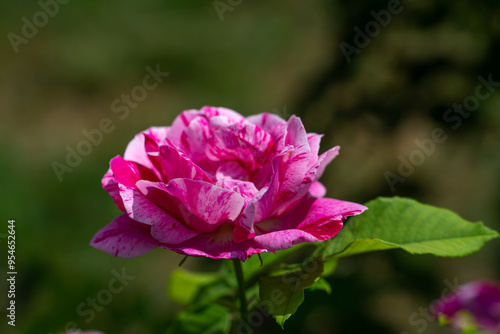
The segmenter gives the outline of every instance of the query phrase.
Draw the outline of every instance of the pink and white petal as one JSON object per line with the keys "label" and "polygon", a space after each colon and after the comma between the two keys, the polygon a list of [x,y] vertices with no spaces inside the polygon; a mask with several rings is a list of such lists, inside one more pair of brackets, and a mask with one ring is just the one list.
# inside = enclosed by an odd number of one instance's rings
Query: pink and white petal
{"label": "pink and white petal", "polygon": [[185,129],[181,136],[180,141],[180,147],[182,151],[189,155],[190,153],[195,154],[204,154],[207,146],[212,135],[208,120],[204,116],[200,116],[193,119]]}
{"label": "pink and white petal", "polygon": [[230,179],[235,179],[239,180],[246,181],[250,179],[248,172],[241,164],[233,160],[229,160],[231,161],[223,162],[217,170],[215,175],[217,182]]}
{"label": "pink and white petal", "polygon": [[317,222],[328,217],[339,217],[344,219],[350,216],[358,215],[367,210],[368,208],[364,205],[352,202],[329,198],[311,198],[303,200],[306,202],[312,202],[309,208],[308,214],[306,217],[298,227],[301,228],[308,226],[317,225]]}
{"label": "pink and white petal", "polygon": [[318,159],[318,155],[320,146],[320,142],[323,135],[319,135],[314,133],[308,133],[307,136],[308,142],[310,147],[311,157],[311,158],[306,168],[309,169],[316,163]]}
{"label": "pink and white petal", "polygon": [[244,200],[242,196],[233,191],[222,188],[206,182],[183,179],[176,179],[169,182],[167,186],[167,190],[170,195],[178,198],[186,209],[201,220],[192,220],[195,229],[204,232],[210,232],[216,229],[220,225],[224,223],[232,222],[237,219],[241,212],[244,205]]}
{"label": "pink and white petal", "polygon": [[189,110],[183,111],[180,115],[176,117],[167,136],[167,137],[176,147],[180,147],[180,143],[181,137],[184,131],[189,125],[194,118],[205,115],[204,113],[198,110],[191,109]]}
{"label": "pink and white petal", "polygon": [[287,134],[287,121],[278,116],[273,114],[263,113],[264,114],[255,115],[247,117],[246,120],[250,123],[254,124],[270,135],[273,139],[277,152],[280,152],[285,146],[285,138]]}
{"label": "pink and white petal", "polygon": [[274,206],[274,200],[278,192],[280,187],[282,168],[280,168],[281,164],[286,161],[293,150],[293,147],[287,146],[277,156],[273,158],[272,165],[272,177],[269,185],[260,189],[260,190],[248,204],[243,211],[235,229],[234,240],[238,242],[251,238],[255,235],[254,224],[267,218],[273,210]]}
{"label": "pink and white petal", "polygon": [[137,163],[125,160],[121,156],[117,156],[110,161],[110,166],[113,173],[114,180],[119,183],[129,187],[134,187],[136,183],[140,180],[158,181],[157,176],[149,169]]}
{"label": "pink and white petal", "polygon": [[142,193],[154,203],[165,209],[176,218],[185,222],[188,227],[201,232],[210,232],[216,229],[220,225],[224,223],[232,222],[239,216],[244,205],[244,200],[242,196],[233,191],[227,190],[206,182],[186,179],[174,179],[167,184],[142,181],[137,182],[137,186]]}
{"label": "pink and white petal", "polygon": [[277,115],[268,113],[260,113],[262,114],[253,115],[246,118],[247,121],[257,126],[263,130],[267,132],[271,132],[270,131],[273,127],[279,123],[283,122],[287,122],[285,120]]}
{"label": "pink and white petal", "polygon": [[145,141],[144,134],[146,134],[153,138],[157,144],[162,144],[166,138],[169,131],[169,127],[152,127],[136,135],[128,144],[124,154],[124,159],[130,161],[135,162],[144,166],[151,169],[153,166],[148,157],[145,150]]}
{"label": "pink and white petal", "polygon": [[153,225],[151,229],[151,235],[157,240],[163,243],[174,245],[184,242],[193,238],[199,235],[201,233],[187,228],[182,224],[169,215],[165,213],[160,220],[156,221]]}
{"label": "pink and white petal", "polygon": [[144,131],[145,135],[146,134],[153,138],[154,138],[155,142],[160,146],[165,144],[168,137],[168,135],[171,129],[170,127],[151,127]]}
{"label": "pink and white petal", "polygon": [[[307,135],[303,126],[299,119],[292,115],[289,121],[286,142],[288,145],[273,159],[272,164],[273,168],[271,181],[268,188],[262,188],[260,193],[247,205],[240,220],[235,230],[235,241],[241,241],[253,237],[255,233],[253,225],[266,219],[271,216],[280,216],[292,210],[302,199],[307,194],[316,175],[316,171],[320,165],[319,161],[312,169],[306,170],[307,166],[310,160],[310,150]],[[318,190],[318,195],[321,195],[321,187],[312,190]],[[327,157],[328,152],[322,156]]]}
{"label": "pink and white petal", "polygon": [[159,242],[152,237],[150,232],[151,228],[147,225],[139,223],[131,219],[126,215],[121,215],[113,220],[112,222],[98,231],[91,241],[91,246],[104,251],[112,255],[120,257],[136,257],[147,253],[159,246]]}
{"label": "pink and white petal", "polygon": [[255,225],[257,235],[280,231],[296,229],[304,231],[314,236],[320,240],[325,240],[333,237],[339,232],[343,224],[342,220],[350,216],[357,215],[368,209],[364,206],[356,203],[327,198],[305,198],[289,213],[281,217],[267,220]]}
{"label": "pink and white petal", "polygon": [[240,114],[233,110],[227,108],[221,107],[216,107],[204,106],[200,111],[204,112],[207,117],[210,118],[218,116],[225,116],[227,117],[234,122],[238,122],[244,119],[244,117]]}
{"label": "pink and white petal", "polygon": [[207,257],[215,259],[236,259],[244,261],[253,254],[269,251],[265,248],[259,247],[252,239],[237,243],[233,241],[232,232],[234,226],[226,225],[222,225],[216,230],[210,233],[203,233],[198,236],[179,245],[163,245],[160,247],[172,250],[178,253],[191,256]]}
{"label": "pink and white petal", "polygon": [[119,192],[119,186],[118,188],[119,183],[114,180],[113,173],[110,167],[102,179],[102,185],[104,189],[108,192],[119,209],[125,212],[125,210],[122,199]]}
{"label": "pink and white petal", "polygon": [[210,141],[210,145],[206,152],[208,157],[214,161],[221,160],[236,160],[245,165],[248,170],[253,171],[261,167],[261,165],[267,164],[275,150],[274,141],[270,135],[258,127],[242,119],[241,121],[237,123],[225,116],[217,116],[210,119],[210,126],[213,136]]}
{"label": "pink and white petal", "polygon": [[246,205],[254,198],[259,191],[252,182],[242,181],[234,179],[229,178],[225,179],[222,179],[216,184],[222,188],[230,190],[240,194],[244,199]]}
{"label": "pink and white petal", "polygon": [[169,143],[159,148],[158,160],[161,167],[161,172],[167,182],[173,179],[180,178],[184,178],[208,182],[213,184],[213,181],[206,175],[204,171],[183,153]]}
{"label": "pink and white petal", "polygon": [[288,122],[287,136],[285,140],[285,144],[293,146],[293,150],[286,159],[282,159],[281,163],[277,165],[279,172],[274,171],[275,175],[279,175],[280,181],[279,190],[274,200],[273,214],[280,214],[284,212],[307,193],[309,185],[313,180],[305,179],[307,171],[307,166],[311,158],[311,154],[306,132],[302,123],[299,118],[292,116]]}
{"label": "pink and white petal", "polygon": [[259,216],[263,215],[263,211],[267,209],[271,210],[264,206],[265,202],[260,201],[262,197],[268,190],[267,188],[263,188],[258,192],[256,196],[247,203],[239,219],[236,223],[233,235],[233,240],[239,243],[252,238],[255,236],[254,223],[259,220]]}
{"label": "pink and white petal", "polygon": [[188,210],[182,205],[180,200],[169,194],[167,190],[167,185],[161,182],[151,182],[146,180],[137,182],[137,188],[140,192],[143,195],[149,200],[157,206],[166,212],[177,220],[184,223],[188,226],[188,219],[192,214],[189,212],[184,212]]}
{"label": "pink and white petal", "polygon": [[275,149],[274,142],[272,136],[257,126],[253,124],[246,122],[242,122],[239,127],[238,133],[237,134],[241,141],[243,141],[248,149],[254,157],[257,162],[262,163],[269,161],[270,154],[274,153]]}
{"label": "pink and white petal", "polygon": [[309,194],[314,197],[319,198],[324,197],[326,194],[327,190],[325,186],[321,183],[318,181],[316,181],[312,183],[309,189]]}
{"label": "pink and white petal", "polygon": [[[273,214],[280,215],[289,211],[295,207],[295,206],[302,198],[308,191],[314,197],[323,197],[326,193],[326,188],[319,182],[315,180],[319,179],[318,175],[321,176],[327,164],[333,160],[338,154],[339,146],[333,148],[321,155],[317,161],[308,171],[304,177],[302,182],[296,189],[296,193],[294,198],[290,199],[288,203],[277,210],[273,211]],[[319,174],[320,167],[322,169]]]}
{"label": "pink and white petal", "polygon": [[210,175],[214,175],[218,167],[218,161],[215,162],[207,156],[207,152],[210,145],[210,141],[213,136],[209,125],[209,121],[203,116],[199,116],[192,120],[189,125],[184,131],[181,136],[179,149],[197,165]]}
{"label": "pink and white petal", "polygon": [[138,190],[120,185],[120,194],[122,198],[126,212],[130,218],[138,222],[152,226],[151,235],[160,242],[176,244],[187,240],[199,234],[200,233],[187,228],[166,212],[153,203]]}
{"label": "pink and white petal", "polygon": [[319,156],[317,164],[318,164],[318,168],[315,174],[315,179],[313,180],[319,180],[319,179],[323,174],[325,169],[330,162],[339,154],[340,146],[336,146]]}
{"label": "pink and white petal", "polygon": [[289,230],[285,230],[273,232],[268,233],[260,235],[256,235],[253,240],[255,243],[257,248],[267,249],[269,251],[274,252],[278,250],[288,249],[297,244],[308,242],[312,242],[321,241],[317,237],[305,231],[298,229],[291,229]]}
{"label": "pink and white petal", "polygon": [[238,135],[239,129],[238,124],[231,121],[228,117],[222,116],[217,116],[209,119],[209,123],[211,135],[208,141],[208,144],[205,151],[208,158],[213,161],[237,160],[243,157],[245,160],[253,158],[248,151],[244,144],[240,139]]}

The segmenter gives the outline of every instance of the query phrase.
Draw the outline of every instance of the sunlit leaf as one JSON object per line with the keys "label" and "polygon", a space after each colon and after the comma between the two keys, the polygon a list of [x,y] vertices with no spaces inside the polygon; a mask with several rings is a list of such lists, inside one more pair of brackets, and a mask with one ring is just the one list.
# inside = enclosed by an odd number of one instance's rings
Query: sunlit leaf
{"label": "sunlit leaf", "polygon": [[430,254],[446,257],[455,257],[464,256],[476,252],[488,241],[499,236],[497,232],[486,227],[481,222],[473,223],[467,221],[448,210],[420,203],[411,199],[393,197],[395,198],[379,198],[367,203],[369,210],[358,216],[352,218],[337,236],[320,244],[315,254],[327,258],[333,256],[341,257],[374,251],[400,248],[412,254]]}
{"label": "sunlit leaf", "polygon": [[318,290],[320,291],[324,291],[328,294],[332,293],[331,292],[331,285],[323,278],[319,278],[312,286],[307,289],[310,291],[314,291]]}
{"label": "sunlit leaf", "polygon": [[216,303],[213,303],[208,305],[192,307],[185,310],[179,313],[167,330],[167,334],[197,334],[201,333],[206,334],[224,334],[229,333],[231,326],[231,315],[226,308]]}
{"label": "sunlit leaf", "polygon": [[167,288],[167,293],[170,300],[183,305],[187,305],[193,302],[202,289],[212,285],[223,279],[218,273],[191,272],[180,268],[175,270],[174,270],[170,276]]}
{"label": "sunlit leaf", "polygon": [[323,262],[318,259],[313,259],[304,263],[301,268],[289,271],[276,276],[266,277],[261,277],[259,283],[260,298],[262,303],[266,309],[275,319],[279,325],[283,328],[285,322],[297,309],[304,300],[304,290],[310,287],[316,282],[323,272]]}

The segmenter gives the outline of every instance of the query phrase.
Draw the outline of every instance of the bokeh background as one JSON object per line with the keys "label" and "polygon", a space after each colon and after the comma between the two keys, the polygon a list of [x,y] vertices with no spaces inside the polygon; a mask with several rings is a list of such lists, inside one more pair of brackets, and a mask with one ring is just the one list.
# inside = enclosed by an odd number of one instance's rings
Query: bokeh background
{"label": "bokeh background", "polygon": [[[500,86],[455,129],[443,119],[446,111],[475,93],[479,75],[500,82],[500,5],[499,1],[425,0],[395,2],[401,10],[348,60],[340,48],[342,42],[355,47],[356,27],[363,31],[377,12],[388,9],[389,1],[295,1],[220,1],[214,3],[227,8],[221,15],[210,1],[178,0],[109,1],[91,0],[59,4],[58,12],[14,50],[8,34],[22,36],[23,16],[30,22],[41,7],[36,1],[0,2],[0,108],[1,248],[4,255],[0,265],[5,273],[7,219],[17,220],[17,320],[15,329],[8,327],[2,333],[60,333],[68,326],[125,334],[163,333],[180,307],[168,301],[165,293],[168,276],[183,257],[161,249],[137,259],[118,259],[88,246],[93,234],[120,212],[99,183],[111,157],[122,154],[129,140],[138,132],[151,126],[169,125],[180,111],[209,105],[229,107],[245,115],[269,111],[285,117],[298,113],[310,132],[325,133],[322,150],[341,144],[341,153],[323,176],[329,196],[363,203],[377,196],[407,196],[455,211],[468,220],[485,222],[487,226],[500,230]],[[461,259],[440,259],[429,256],[411,256],[395,251],[359,256],[344,260],[330,282],[334,288],[331,295],[311,291],[299,311],[286,324],[286,333],[450,333],[419,314],[451,284],[482,278],[500,279],[499,242],[494,240],[478,253]],[[59,181],[52,167],[54,161],[65,164],[68,146],[73,149],[85,138],[81,131],[96,129],[103,118],[110,118],[115,128],[75,167]],[[415,141],[429,138],[434,128],[443,128],[448,138],[392,191],[386,180],[385,172],[397,173],[401,157],[407,159],[417,148]],[[113,101],[142,83],[148,65],[171,74],[123,119],[110,108]],[[107,287],[115,269],[136,277],[88,322],[90,315],[77,314],[77,308]],[[278,333],[279,329],[270,317],[255,333]],[[214,267],[213,262],[194,259],[186,263],[187,268]],[[5,311],[5,280],[2,280],[2,307]]]}

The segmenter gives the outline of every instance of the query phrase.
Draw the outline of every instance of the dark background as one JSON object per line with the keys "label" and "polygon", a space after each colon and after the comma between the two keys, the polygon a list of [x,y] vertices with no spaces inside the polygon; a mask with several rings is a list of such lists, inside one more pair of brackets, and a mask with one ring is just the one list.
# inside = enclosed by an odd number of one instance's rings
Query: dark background
{"label": "dark background", "polygon": [[[118,259],[88,246],[93,234],[120,212],[99,183],[112,157],[122,154],[129,140],[138,132],[151,126],[168,126],[179,112],[208,105],[229,107],[245,115],[271,111],[284,117],[298,113],[309,132],[324,133],[321,152],[337,144],[342,147],[340,156],[330,165],[322,179],[328,189],[328,196],[363,203],[377,196],[407,196],[455,211],[470,221],[484,221],[487,226],[499,230],[500,178],[500,88],[495,91],[458,124],[444,119],[448,109],[474,95],[480,76],[500,82],[500,5],[499,1],[403,0],[385,27],[380,27],[363,47],[346,59],[339,45],[355,45],[356,27],[363,31],[379,12],[390,7],[387,1],[244,1],[234,6],[222,0],[230,8],[220,16],[211,1],[178,0],[108,1],[90,0],[61,3],[57,13],[14,50],[11,33],[22,36],[23,16],[31,22],[41,7],[35,0],[0,3],[0,80],[1,216],[0,240],[4,259],[0,263],[5,273],[7,220],[15,218],[17,235],[17,325],[12,333],[60,333],[72,321],[81,329],[99,329],[109,334],[162,333],[180,307],[168,301],[165,293],[168,275],[183,257],[161,249],[136,259]],[[345,259],[332,279],[333,293],[309,292],[304,303],[286,325],[286,333],[450,333],[419,314],[453,282],[463,283],[480,278],[500,279],[499,242],[494,240],[478,253],[462,259],[440,259],[429,256],[410,256],[393,250]],[[82,131],[96,129],[103,118],[109,118],[114,126],[81,162],[59,181],[53,169],[54,160],[64,165],[68,146],[74,150],[84,138]],[[171,74],[123,119],[110,108],[113,101],[143,82],[147,65]],[[447,136],[403,182],[397,182],[392,192],[384,173],[397,173],[401,157],[406,160],[419,149],[414,142],[429,139],[435,128],[441,128]],[[114,271],[123,271],[136,277],[87,324],[88,317],[77,314],[77,307],[107,288]],[[275,333],[280,331],[271,319],[255,333]],[[195,269],[207,263],[199,259],[189,260],[185,267]],[[2,287],[2,307],[5,311],[6,291]]]}

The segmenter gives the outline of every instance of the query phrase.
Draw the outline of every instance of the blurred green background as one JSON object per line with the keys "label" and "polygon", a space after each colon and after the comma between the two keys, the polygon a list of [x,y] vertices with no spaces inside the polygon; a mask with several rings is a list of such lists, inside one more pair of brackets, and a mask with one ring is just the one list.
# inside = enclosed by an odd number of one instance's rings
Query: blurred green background
{"label": "blurred green background", "polygon": [[[220,0],[227,10],[220,16],[212,1],[177,0],[109,1],[92,0],[59,4],[58,12],[41,24],[36,35],[13,47],[11,32],[23,38],[23,17],[30,21],[43,9],[35,0],[0,3],[0,31],[4,37],[0,49],[0,145],[2,154],[0,169],[2,190],[0,194],[2,269],[5,273],[7,219],[17,220],[17,320],[15,330],[9,326],[2,333],[60,333],[68,326],[101,330],[109,334],[163,333],[180,307],[168,301],[165,293],[168,276],[183,257],[161,249],[136,259],[119,259],[89,247],[92,235],[120,212],[99,183],[112,157],[122,154],[130,138],[147,127],[169,125],[180,111],[209,105],[229,107],[245,115],[271,111],[284,117],[298,113],[309,132],[325,133],[321,151],[341,144],[341,153],[322,176],[330,197],[360,202],[382,195],[410,196],[421,201],[454,210],[470,221],[484,221],[487,226],[500,230],[500,88],[491,93],[455,130],[444,118],[446,111],[475,93],[479,75],[500,82],[500,5],[499,1],[402,0],[399,12],[347,61],[339,45],[344,42],[355,47],[356,27],[364,31],[376,13],[388,9],[389,1],[241,1]],[[461,283],[480,278],[500,279],[499,242],[493,241],[477,254],[461,259],[440,259],[429,256],[412,257],[396,251],[364,255],[343,261],[330,281],[334,290],[329,296],[320,292],[308,293],[304,304],[286,324],[286,333],[450,333],[419,314],[451,283]],[[85,138],[81,131],[96,129],[103,118],[109,118],[115,127],[60,183],[52,167],[54,161],[65,164],[68,146],[73,149]],[[442,128],[448,136],[403,183],[397,183],[393,192],[386,181],[385,172],[397,173],[401,155],[406,160],[417,148],[414,141],[429,138],[434,128]],[[171,74],[123,119],[110,108],[113,101],[142,83],[148,65]],[[114,270],[136,277],[90,320],[87,303],[107,288]],[[279,333],[279,328],[270,317],[255,333]],[[214,262],[193,258],[184,265],[188,268],[214,267]],[[2,282],[2,307],[5,311],[6,293]]]}

